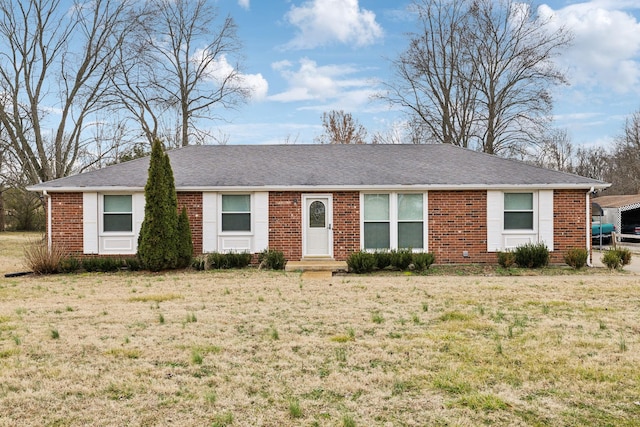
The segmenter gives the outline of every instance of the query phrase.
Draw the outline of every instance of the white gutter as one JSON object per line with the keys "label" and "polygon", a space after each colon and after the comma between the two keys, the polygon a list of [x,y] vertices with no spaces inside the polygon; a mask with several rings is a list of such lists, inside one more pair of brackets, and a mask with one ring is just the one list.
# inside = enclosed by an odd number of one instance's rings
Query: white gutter
{"label": "white gutter", "polygon": [[590,195],[594,192],[594,187],[590,187],[592,188],[586,194],[586,245],[589,256],[587,262],[588,267],[593,267],[592,259],[593,253],[592,255],[591,236],[591,228]]}
{"label": "white gutter", "polygon": [[50,253],[52,249],[52,205],[51,198],[48,194],[46,190],[43,190],[43,195],[47,200],[47,245]]}
{"label": "white gutter", "polygon": [[[542,190],[546,189],[563,190],[586,190],[590,188],[583,184],[528,184],[524,185],[512,184],[497,184],[493,185],[471,184],[452,185],[440,184],[396,185],[271,185],[259,186],[255,185],[243,186],[179,186],[175,189],[180,192],[202,192],[213,191],[218,192],[241,191],[245,192],[260,191],[304,191],[309,192],[332,191],[425,191],[496,190]],[[38,188],[30,187],[26,189],[33,191],[68,192],[100,192],[104,193],[127,192],[144,192],[144,187],[137,186],[133,187],[119,186],[94,186],[80,187],[66,186],[64,187],[54,187]],[[611,184],[603,184],[596,187],[606,189]],[[596,186],[591,186],[591,192]]]}

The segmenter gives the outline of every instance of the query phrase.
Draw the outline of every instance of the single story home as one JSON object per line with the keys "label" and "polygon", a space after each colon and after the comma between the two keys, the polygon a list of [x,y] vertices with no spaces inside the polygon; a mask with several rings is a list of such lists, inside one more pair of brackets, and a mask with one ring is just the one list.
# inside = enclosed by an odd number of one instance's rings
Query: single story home
{"label": "single story home", "polygon": [[[187,208],[196,254],[232,251],[260,252],[268,248],[283,251],[289,262],[312,258],[344,260],[355,251],[407,248],[435,253],[437,263],[496,263],[496,252],[508,250],[529,242],[544,242],[552,252],[552,262],[562,263],[564,252],[571,248],[590,248],[590,194],[609,185],[600,181],[538,167],[445,144],[433,145],[200,145],[183,147],[168,152],[174,174],[179,206]],[[30,190],[42,192],[46,198],[48,243],[62,246],[77,256],[135,254],[139,230],[144,218],[144,188],[147,180],[149,157],[31,186]]]}

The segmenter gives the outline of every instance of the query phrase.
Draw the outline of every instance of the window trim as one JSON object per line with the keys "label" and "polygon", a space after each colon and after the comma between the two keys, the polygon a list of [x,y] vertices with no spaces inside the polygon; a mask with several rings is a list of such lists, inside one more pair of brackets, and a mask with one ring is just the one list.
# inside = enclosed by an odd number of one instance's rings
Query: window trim
{"label": "window trim", "polygon": [[[360,249],[367,252],[373,252],[383,250],[390,250],[407,249],[398,247],[398,242],[399,234],[398,225],[401,223],[415,223],[419,221],[399,220],[398,209],[398,195],[417,194],[422,195],[422,230],[423,234],[422,239],[422,248],[411,248],[413,252],[428,252],[428,192],[424,191],[367,191],[360,193]],[[365,222],[369,222],[378,223],[383,222],[389,224],[389,248],[381,248],[377,249],[369,248],[365,248],[365,243],[364,226]],[[389,196],[389,221],[365,221],[365,195],[374,195],[376,194]]]}
{"label": "window trim", "polygon": [[[538,231],[538,215],[539,211],[538,200],[538,191],[502,191],[502,230],[503,234],[536,234]],[[532,212],[532,228],[505,228],[505,212]],[[507,194],[532,194],[532,210],[507,210],[505,207],[505,198]]]}
{"label": "window trim", "polygon": [[[239,193],[234,192],[232,193],[220,193],[218,202],[219,206],[218,220],[219,222],[218,232],[220,236],[239,235],[245,236],[254,234],[255,224],[254,226],[255,213],[254,198],[252,193],[239,192]],[[223,212],[223,203],[222,201],[224,196],[249,196],[249,212],[250,218],[249,222],[250,228],[249,230],[229,230],[225,231],[222,229],[223,225],[223,215],[228,213],[232,214],[236,213],[248,213],[239,211],[227,212]]]}
{"label": "window trim", "polygon": [[[136,233],[135,226],[135,209],[133,197],[133,194],[129,193],[99,193],[99,236],[132,236]],[[129,214],[131,221],[131,231],[105,231],[105,216],[110,214]],[[105,196],[126,196],[130,197],[131,203],[131,212],[105,212]]]}

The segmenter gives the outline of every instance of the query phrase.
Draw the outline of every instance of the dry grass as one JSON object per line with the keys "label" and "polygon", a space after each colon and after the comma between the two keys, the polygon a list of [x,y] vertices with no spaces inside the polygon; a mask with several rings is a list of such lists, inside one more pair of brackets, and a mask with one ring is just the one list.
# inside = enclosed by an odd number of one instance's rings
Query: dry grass
{"label": "dry grass", "polygon": [[304,280],[297,274],[248,270],[159,274],[131,273],[67,275],[0,279],[0,425],[206,425],[213,426],[360,425],[485,425],[636,425],[640,415],[640,290],[637,277],[628,274],[521,277],[437,276],[334,277],[330,280]]}

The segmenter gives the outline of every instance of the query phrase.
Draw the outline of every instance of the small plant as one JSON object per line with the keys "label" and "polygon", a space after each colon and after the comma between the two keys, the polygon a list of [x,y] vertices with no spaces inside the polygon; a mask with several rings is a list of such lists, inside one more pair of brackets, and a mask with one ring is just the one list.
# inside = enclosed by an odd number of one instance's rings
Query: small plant
{"label": "small plant", "polygon": [[347,260],[348,269],[353,272],[357,274],[370,273],[376,266],[376,259],[374,254],[362,251],[352,253]]}
{"label": "small plant", "polygon": [[283,270],[286,264],[286,260],[283,252],[278,250],[266,249],[258,255],[258,263],[261,269],[262,268],[274,270]]}
{"label": "small plant", "polygon": [[381,313],[376,311],[372,313],[372,321],[377,324],[380,324],[384,322],[384,318]]}
{"label": "small plant", "polygon": [[528,243],[517,247],[514,252],[517,265],[523,268],[540,268],[548,265],[550,255],[548,249],[544,243],[540,243],[536,244],[532,243]]}
{"label": "small plant", "polygon": [[391,264],[393,268],[400,270],[404,270],[408,269],[413,260],[413,254],[411,250],[407,249],[402,249],[398,250],[391,250]]}
{"label": "small plant", "polygon": [[186,323],[193,323],[197,322],[197,319],[194,313],[192,312],[190,313],[188,313],[186,319]]}
{"label": "small plant", "polygon": [[59,267],[59,271],[63,273],[74,273],[78,272],[81,268],[82,264],[80,260],[74,257],[64,257],[60,262]]}
{"label": "small plant", "polygon": [[381,270],[391,266],[392,264],[392,256],[390,252],[388,251],[376,251],[374,254],[375,261],[376,265],[376,268]]}
{"label": "small plant", "polygon": [[621,261],[621,265],[624,266],[629,265],[631,260],[632,255],[630,250],[626,248],[620,248],[622,249],[617,249],[617,251],[620,257]]}
{"label": "small plant", "polygon": [[506,252],[497,252],[497,256],[498,264],[503,268],[512,268],[516,262],[515,254],[513,252],[509,251],[504,251]]}
{"label": "small plant", "polygon": [[610,269],[617,269],[622,267],[622,260],[620,254],[618,250],[612,249],[608,249],[603,255],[601,259],[602,263]]}
{"label": "small plant", "polygon": [[356,427],[356,424],[353,418],[349,415],[344,415],[342,419],[342,426],[345,427]]}
{"label": "small plant", "polygon": [[203,357],[201,352],[197,349],[193,349],[192,351],[191,360],[194,364],[201,365],[203,362]]}
{"label": "small plant", "polygon": [[46,241],[35,241],[37,242],[32,242],[25,247],[24,254],[27,267],[36,274],[54,274],[60,272],[60,264],[62,260],[66,258],[66,251],[61,247],[54,245],[49,247]]}
{"label": "small plant", "polygon": [[57,329],[53,329],[50,331],[50,335],[52,339],[59,339],[60,337],[59,331]]}
{"label": "small plant", "polygon": [[198,271],[202,271],[206,269],[207,263],[207,257],[203,256],[197,256],[199,257],[194,257],[192,260],[191,267],[196,270]]}
{"label": "small plant", "polygon": [[564,257],[564,260],[566,264],[575,269],[579,269],[583,268],[586,264],[588,259],[588,250],[581,248],[573,248],[568,250]]}
{"label": "small plant", "polygon": [[279,340],[279,334],[278,330],[274,327],[272,327],[270,333],[271,338],[274,340]]}
{"label": "small plant", "polygon": [[158,320],[160,324],[164,324],[165,323],[165,319],[162,313],[160,313],[158,317]]}
{"label": "small plant", "polygon": [[251,254],[247,252],[238,253],[234,252],[222,253],[214,252],[207,255],[207,263],[210,268],[217,269],[246,268],[251,263]]}
{"label": "small plant", "polygon": [[427,253],[421,252],[423,253],[414,253],[412,257],[412,262],[416,270],[421,271],[429,269],[431,265],[435,262],[435,255],[432,253]]}
{"label": "small plant", "polygon": [[299,400],[295,399],[291,399],[289,403],[289,415],[293,418],[300,418],[304,415],[300,406]]}

